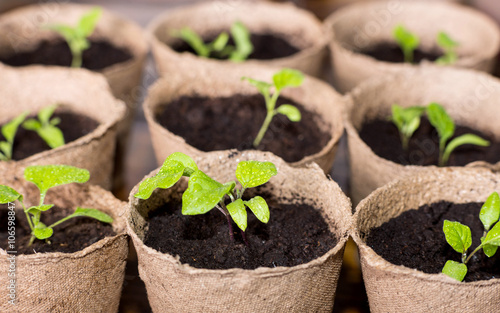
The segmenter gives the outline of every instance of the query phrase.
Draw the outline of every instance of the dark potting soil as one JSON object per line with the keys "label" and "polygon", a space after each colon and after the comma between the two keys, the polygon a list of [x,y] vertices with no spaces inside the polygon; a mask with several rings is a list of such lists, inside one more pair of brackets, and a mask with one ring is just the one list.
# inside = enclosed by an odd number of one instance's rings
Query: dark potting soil
{"label": "dark potting soil", "polygon": [[[20,52],[7,57],[0,56],[0,61],[11,66],[23,66],[35,64],[50,65],[65,66],[70,67],[72,60],[72,55],[66,41],[56,40],[58,41],[44,41],[32,51]],[[101,70],[112,65],[124,62],[129,60],[133,57],[128,50],[122,48],[118,48],[105,41],[91,41],[91,47],[84,51],[82,57],[82,67],[87,69],[96,71]]]}
{"label": "dark potting soil", "polygon": [[[382,43],[366,49],[359,52],[374,58],[380,61],[396,63],[404,63],[404,55],[400,47],[392,43]],[[434,61],[440,57],[442,53],[434,51],[430,52],[417,49],[414,52],[414,63],[419,63],[424,60]]]}
{"label": "dark potting soil", "polygon": [[217,269],[225,269],[234,268],[253,269],[261,267],[293,266],[306,263],[323,255],[335,246],[337,242],[335,235],[331,233],[321,214],[312,207],[304,204],[284,205],[265,197],[269,204],[271,217],[267,224],[260,223],[248,209],[248,224],[246,235],[248,246],[245,245],[238,227],[233,223],[233,231],[235,240],[231,242],[227,221],[221,212],[215,209],[204,215],[190,216],[181,215],[181,203],[168,203],[150,213],[149,229],[145,236],[145,244],[161,252],[179,256],[182,263],[186,263],[196,268]]}
{"label": "dark potting soil", "polygon": [[[59,117],[61,121],[57,126],[62,130],[66,143],[71,142],[93,131],[99,126],[98,122],[86,116],[68,112],[54,112],[53,117]],[[35,131],[27,130],[20,126],[15,136],[13,150],[13,160],[21,160],[38,153],[51,149]],[[4,141],[5,139],[0,133],[0,141]],[[33,115],[27,118],[35,118],[35,116]]]}
{"label": "dark potting soil", "polygon": [[[168,110],[162,110],[158,112],[156,118],[161,125],[177,135],[183,137],[187,143],[203,151],[234,149],[242,150],[253,149],[253,140],[257,135],[266,115],[266,107],[262,95],[235,95],[227,98],[181,97],[168,104]],[[279,114],[275,116],[258,149],[275,153],[288,162],[295,162],[300,160],[304,157],[318,152],[327,144],[331,137],[328,133],[324,133],[318,126],[319,117],[315,114],[306,110],[299,104],[285,98],[279,98],[276,107],[286,103],[296,105],[303,116],[300,122],[291,122],[283,115]]]}
{"label": "dark potting soil", "polygon": [[[369,233],[366,242],[377,253],[392,264],[401,265],[431,274],[440,273],[447,260],[461,261],[461,254],[456,252],[446,241],[442,230],[444,220],[457,221],[471,228],[472,236],[472,245],[468,252],[471,253],[479,244],[484,229],[478,215],[483,203],[473,203],[457,204],[444,201],[422,206],[415,210],[410,210],[374,229]],[[500,278],[500,258],[498,254],[489,259],[482,251],[478,251],[467,264],[468,272],[464,281],[468,282]]]}
{"label": "dark potting soil", "polygon": [[[50,244],[48,244],[43,240],[36,239],[31,246],[28,246],[31,235],[29,226],[25,214],[20,210],[16,210],[15,231],[15,250],[19,254],[27,254],[42,253],[58,252],[71,253],[81,250],[106,237],[116,235],[113,230],[111,224],[103,223],[91,218],[79,217],[70,219],[54,227],[54,232],[53,236],[49,238]],[[7,205],[0,205],[0,243],[2,248],[6,250],[14,250],[8,247],[8,214]],[[41,221],[45,224],[49,225],[71,214],[68,210],[57,207],[53,207],[50,211],[42,213]]]}
{"label": "dark potting soil", "polygon": [[[359,133],[362,140],[373,150],[376,155],[391,161],[404,165],[437,165],[439,157],[439,138],[436,130],[430,123],[426,117],[423,117],[420,126],[409,141],[409,152],[405,152],[402,147],[397,127],[391,121],[379,120],[375,120],[365,123]],[[482,133],[468,127],[456,125],[454,138],[466,133],[472,133],[490,141],[490,146],[486,147],[481,147],[473,145],[464,145],[457,148],[451,153],[448,164],[450,166],[463,166],[469,163],[480,160],[489,162],[493,164],[500,161],[500,143],[495,141],[493,135]]]}
{"label": "dark potting soil", "polygon": [[[300,51],[300,50],[281,37],[271,34],[252,34],[250,39],[253,45],[254,49],[248,59],[267,60],[288,57]],[[172,46],[172,49],[178,52],[189,52],[193,54],[197,53],[184,41],[180,40]],[[207,36],[204,43],[210,43],[217,37],[215,36]],[[222,59],[215,54],[214,54],[209,58]],[[230,45],[235,45],[231,37],[228,43]]]}

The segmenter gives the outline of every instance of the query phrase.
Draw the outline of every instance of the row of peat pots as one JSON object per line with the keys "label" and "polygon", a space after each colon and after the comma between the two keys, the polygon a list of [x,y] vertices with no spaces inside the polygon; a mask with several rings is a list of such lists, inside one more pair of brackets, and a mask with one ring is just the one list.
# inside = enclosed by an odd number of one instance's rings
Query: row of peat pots
{"label": "row of peat pots", "polygon": [[[0,216],[2,233],[1,286],[8,286],[0,297],[1,312],[117,312],[130,239],[137,252],[140,277],[145,283],[153,312],[331,312],[346,242],[351,236],[357,244],[371,312],[412,312],[445,311],[496,312],[500,306],[499,257],[489,257],[500,243],[500,200],[494,197],[500,180],[497,175],[500,128],[497,122],[500,81],[482,71],[492,71],[500,44],[500,32],[491,20],[471,9],[449,3],[376,1],[339,9],[322,24],[311,15],[290,5],[260,2],[210,3],[169,11],[151,23],[146,36],[139,27],[108,12],[97,13],[91,7],[56,3],[22,8],[0,16],[0,93],[1,157],[12,156],[13,160],[0,161],[0,202],[6,203]],[[107,190],[118,183],[129,133],[142,85],[139,81],[150,44],[161,79],[150,88],[143,105],[158,163],[163,166],[149,174],[131,191],[128,203],[115,199]],[[239,52],[237,34],[243,32],[234,22],[240,22],[250,30],[255,56],[241,63],[197,57],[176,37],[186,25],[210,43],[224,29],[234,37],[228,52]],[[420,45],[413,55],[433,59],[442,57],[436,42],[439,32],[445,32],[454,49],[455,65],[470,69],[458,69],[424,60],[418,65],[376,60],[377,55],[394,54],[397,61],[404,54],[391,46],[393,30],[402,23],[420,36]],[[91,70],[62,68],[75,60],[59,35],[48,28],[58,28],[67,37],[78,37],[62,24],[81,25],[80,33],[88,31],[92,12],[101,15],[82,58],[83,66]],[[344,128],[349,146],[351,196],[356,210],[336,183],[324,175],[330,172]],[[335,85],[345,96],[317,78],[322,76],[329,44]],[[51,149],[56,130],[60,128],[67,143]],[[268,116],[269,128],[259,144],[254,140]],[[447,276],[463,272],[468,267],[464,283]],[[453,274],[440,274],[445,262]],[[466,227],[452,221],[471,225],[470,237]],[[82,39],[74,45],[88,44]]]}

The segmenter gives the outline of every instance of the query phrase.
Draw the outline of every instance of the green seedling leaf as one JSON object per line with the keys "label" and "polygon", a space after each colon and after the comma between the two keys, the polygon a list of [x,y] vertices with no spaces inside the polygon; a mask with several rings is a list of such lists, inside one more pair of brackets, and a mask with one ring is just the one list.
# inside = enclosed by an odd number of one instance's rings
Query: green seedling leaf
{"label": "green seedling leaf", "polygon": [[229,39],[229,35],[225,32],[222,32],[222,33],[218,35],[216,39],[210,44],[210,47],[215,51],[221,51],[225,48],[227,44]]}
{"label": "green seedling leaf", "polygon": [[78,217],[81,216],[93,218],[101,222],[107,223],[111,223],[113,222],[113,218],[107,214],[99,210],[92,208],[87,208],[77,207],[77,208],[74,213],[68,216],[68,218]]}
{"label": "green seedling leaf", "polygon": [[249,83],[258,89],[259,93],[261,93],[266,99],[269,97],[270,93],[270,89],[272,86],[272,84],[265,82],[257,80],[247,77],[243,77],[240,79],[248,81]]}
{"label": "green seedling leaf", "polygon": [[1,204],[5,204],[16,201],[17,200],[23,201],[23,196],[15,190],[12,188],[4,185],[0,185],[0,202]]}
{"label": "green seedling leaf", "polygon": [[78,23],[77,29],[79,34],[82,37],[87,37],[91,35],[94,31],[99,20],[102,14],[102,9],[98,7],[93,7],[89,12],[82,16]]}
{"label": "green seedling leaf", "polygon": [[19,126],[21,125],[26,118],[28,116],[29,112],[24,112],[3,126],[2,125],[1,132],[6,141],[11,143],[13,142]]}
{"label": "green seedling leaf", "polygon": [[455,129],[455,125],[453,121],[444,108],[440,104],[436,103],[431,103],[427,108],[427,115],[430,122],[437,131],[440,138],[440,147],[442,142],[443,147],[448,140],[453,136]]}
{"label": "green seedling leaf", "polygon": [[447,65],[455,63],[459,59],[457,54],[456,49],[459,45],[459,43],[452,39],[449,35],[444,32],[439,32],[436,40],[438,45],[444,50],[444,55],[439,58],[435,62],[438,64],[443,65]]}
{"label": "green seedling leaf", "polygon": [[491,245],[487,244],[484,244],[485,237],[481,237],[481,240],[483,251],[488,257],[491,257],[495,255],[498,248],[498,246]]}
{"label": "green seedling leaf", "polygon": [[156,188],[167,189],[174,185],[182,176],[186,167],[180,162],[174,159],[169,159],[167,158],[159,171],[155,176],[148,178],[142,182],[139,186],[139,191],[133,196],[140,199],[148,199]]}
{"label": "green seedling leaf", "polygon": [[248,201],[244,201],[244,203],[254,214],[261,222],[266,223],[268,222],[270,217],[270,213],[269,208],[267,203],[262,197],[258,196],[256,196]]}
{"label": "green seedling leaf", "polygon": [[495,191],[489,196],[483,205],[481,209],[479,217],[486,231],[489,231],[492,225],[499,221],[500,217],[500,198],[499,194]]}
{"label": "green seedling leaf", "polygon": [[198,168],[196,164],[192,158],[185,154],[180,152],[175,152],[168,156],[166,160],[174,160],[180,162],[185,167],[183,175],[189,177],[194,171],[198,170]]}
{"label": "green seedling leaf", "polygon": [[179,33],[174,33],[174,36],[178,37],[184,40],[196,53],[198,55],[202,57],[208,58],[210,54],[210,49],[205,44],[203,40],[200,36],[190,29],[186,27],[182,29],[181,29]]}
{"label": "green seedling leaf", "polygon": [[52,204],[46,204],[38,206],[33,206],[27,209],[27,212],[34,215],[35,214],[37,213],[46,211],[50,209],[55,205]]}
{"label": "green seedling leaf", "polygon": [[252,43],[250,39],[250,33],[243,23],[238,21],[233,24],[230,31],[236,46],[235,50],[231,52],[229,59],[235,62],[241,62],[247,59],[252,52],[254,48]]}
{"label": "green seedling leaf", "polygon": [[483,244],[484,245],[489,245],[500,246],[500,223],[496,223],[494,227],[489,231],[485,237]]}
{"label": "green seedling leaf", "polygon": [[446,240],[454,250],[462,254],[464,254],[471,245],[472,243],[472,239],[471,232],[469,227],[458,222],[453,222],[446,220],[444,222],[443,229],[444,235],[445,233]]}
{"label": "green seedling leaf", "polygon": [[273,82],[275,87],[278,92],[282,90],[283,88],[288,87],[297,87],[301,85],[304,79],[304,75],[300,71],[292,69],[286,68],[273,75]]}
{"label": "green seedling leaf", "polygon": [[49,123],[51,117],[58,105],[53,105],[41,109],[38,114],[39,121],[43,124]]}
{"label": "green seedling leaf", "polygon": [[205,214],[216,206],[223,198],[227,194],[231,192],[235,185],[234,181],[223,185],[211,178],[201,171],[197,169],[191,176],[188,183],[188,187],[182,197],[182,214],[187,215],[192,215]]}
{"label": "green seedling leaf", "polygon": [[489,146],[490,142],[476,135],[472,134],[464,134],[451,140],[447,146],[446,147],[442,156],[442,164],[446,164],[448,160],[451,153],[458,147],[465,144],[471,144],[479,146]]}
{"label": "green seedling leaf", "polygon": [[265,183],[269,181],[269,179],[277,174],[276,168],[274,164],[270,162],[250,161],[243,161],[238,164],[236,171],[236,176],[239,182],[242,184],[243,188],[249,188],[256,187]]}
{"label": "green seedling leaf", "polygon": [[65,144],[64,136],[62,131],[56,126],[60,122],[60,118],[55,118],[51,120],[51,117],[58,105],[57,104],[41,109],[38,114],[38,120],[34,119],[27,119],[23,124],[24,129],[35,131],[47,144],[52,149],[56,148]]}
{"label": "green seedling leaf", "polygon": [[467,273],[467,267],[465,264],[457,262],[450,260],[448,260],[442,270],[442,272],[450,277],[455,279],[459,281],[463,281],[464,278]]}
{"label": "green seedling leaf", "polygon": [[38,120],[34,119],[27,119],[23,124],[23,128],[27,129],[28,130],[37,131],[42,128],[42,125]]}
{"label": "green seedling leaf", "polygon": [[412,33],[402,25],[399,25],[394,28],[393,32],[393,36],[403,52],[404,56],[405,62],[409,63],[413,63],[414,55],[414,50],[420,45],[420,40],[417,35]]}
{"label": "green seedling leaf", "polygon": [[421,116],[425,111],[425,107],[415,106],[404,108],[396,104],[391,107],[392,114],[391,119],[398,129],[399,131],[402,144],[404,150],[408,149],[409,140],[413,134],[418,128],[420,126]]}
{"label": "green seedling leaf", "polygon": [[54,149],[58,147],[63,146],[65,143],[63,132],[58,128],[50,124],[49,124],[44,127],[40,128],[38,131],[39,136],[48,144],[50,148]]}
{"label": "green seedling leaf", "polygon": [[36,226],[34,230],[33,229],[33,234],[37,239],[41,240],[49,238],[53,235],[53,229],[40,222],[36,225]]}
{"label": "green seedling leaf", "polygon": [[247,227],[247,214],[243,200],[239,199],[237,199],[237,200],[227,205],[227,209],[230,215],[233,220],[242,231],[245,231]]}
{"label": "green seedling leaf", "polygon": [[293,122],[297,122],[301,120],[301,114],[297,107],[294,106],[289,104],[284,104],[279,107],[276,111],[281,114],[286,115],[289,120]]}

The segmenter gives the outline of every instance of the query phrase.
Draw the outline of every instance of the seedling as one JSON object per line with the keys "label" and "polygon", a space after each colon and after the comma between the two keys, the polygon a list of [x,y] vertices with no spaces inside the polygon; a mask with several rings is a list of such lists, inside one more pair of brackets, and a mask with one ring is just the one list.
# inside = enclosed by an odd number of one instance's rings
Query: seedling
{"label": "seedling", "polygon": [[400,47],[404,55],[404,61],[408,63],[413,63],[414,59],[414,53],[415,49],[419,46],[420,40],[416,34],[412,33],[406,28],[402,25],[397,25],[393,31],[393,35]]}
{"label": "seedling", "polygon": [[0,161],[8,161],[12,159],[12,155],[14,139],[16,134],[19,127],[23,122],[29,113],[30,112],[25,112],[15,118],[11,121],[7,123],[1,128],[1,132],[3,136],[6,141],[0,141]]}
{"label": "seedling", "polygon": [[250,33],[243,23],[238,21],[231,26],[230,33],[236,46],[228,45],[229,35],[225,32],[223,32],[216,37],[212,42],[205,44],[202,38],[188,27],[183,28],[179,31],[174,31],[172,35],[182,39],[192,47],[196,54],[202,57],[208,58],[212,55],[222,58],[227,58],[234,62],[241,62],[247,59],[249,55],[253,52],[253,46],[250,39]]}
{"label": "seedling", "polygon": [[404,108],[396,104],[391,107],[392,113],[391,120],[398,128],[403,149],[408,152],[408,146],[409,140],[420,125],[421,116],[425,111],[426,108],[421,106],[415,106]]}
{"label": "seedling", "polygon": [[31,182],[37,186],[40,192],[39,203],[37,206],[26,207],[24,201],[24,196],[12,188],[4,185],[0,185],[0,203],[4,204],[18,200],[21,204],[25,212],[32,235],[29,242],[29,246],[33,243],[35,239],[44,240],[48,240],[53,234],[53,228],[58,225],[74,217],[83,216],[93,218],[105,223],[110,223],[114,220],[110,216],[96,209],[77,207],[75,212],[48,226],[41,222],[41,213],[50,210],[54,205],[44,203],[45,197],[49,189],[54,187],[71,183],[84,183],[88,181],[89,177],[89,173],[87,170],[65,165],[45,165],[43,166],[30,166],[25,169],[24,174],[25,180]]}
{"label": "seedling", "polygon": [[36,131],[39,136],[48,144],[51,149],[56,148],[65,144],[64,136],[62,131],[56,126],[60,123],[60,118],[56,117],[54,118],[50,118],[57,107],[57,105],[53,105],[48,107],[41,109],[38,114],[38,120],[33,118],[27,120],[23,123],[23,127],[28,130]]}
{"label": "seedling", "polygon": [[99,19],[102,14],[102,9],[98,7],[95,7],[81,17],[76,26],[73,27],[65,24],[60,24],[48,25],[47,28],[57,32],[65,39],[72,53],[72,62],[71,67],[75,67],[77,68],[82,66],[82,57],[83,51],[87,50],[90,46],[90,43],[88,37],[93,33]]}
{"label": "seedling", "polygon": [[[297,122],[301,120],[301,113],[296,107],[290,104],[284,104],[275,109],[276,103],[281,91],[286,87],[297,87],[301,85],[304,78],[303,74],[299,71],[291,69],[282,69],[282,70],[274,74],[272,80],[274,81],[271,83],[260,81],[247,77],[242,77],[242,80],[247,80],[252,85],[256,87],[260,93],[264,96],[267,110],[266,117],[263,124],[260,129],[252,145],[257,148],[264,136],[274,116],[279,113],[285,115],[291,122]],[[275,89],[271,95],[271,88]]]}
{"label": "seedling", "polygon": [[[229,228],[230,237],[234,240],[231,218],[241,230],[245,242],[245,231],[247,227],[247,216],[246,207],[248,207],[261,222],[267,223],[270,215],[267,203],[262,197],[256,196],[247,201],[241,199],[246,189],[256,187],[268,182],[271,177],[277,174],[276,166],[272,162],[244,161],[239,162],[236,171],[236,177],[241,185],[241,189],[237,188],[234,181],[223,184],[216,181],[201,171],[190,157],[180,152],[176,152],[170,155],[165,161],[157,174],[143,181],[139,186],[139,191],[133,196],[140,199],[148,199],[156,188],[166,189],[171,187],[183,176],[189,177],[188,186],[182,196],[182,215],[195,215],[204,214],[216,207],[226,218]],[[231,203],[226,205],[227,197]]]}
{"label": "seedling", "polygon": [[444,221],[443,230],[446,240],[454,250],[461,254],[461,262],[457,262],[452,260],[448,260],[442,270],[443,273],[461,282],[467,273],[467,264],[475,253],[482,249],[487,257],[492,257],[496,252],[500,243],[500,198],[497,192],[493,192],[482,206],[479,217],[484,227],[484,232],[481,238],[481,244],[468,255],[467,252],[472,243],[471,231],[469,227],[458,222]]}
{"label": "seedling", "polygon": [[452,39],[449,35],[444,32],[439,32],[436,39],[438,46],[442,48],[445,54],[439,58],[435,61],[437,64],[444,65],[448,65],[452,64],[456,62],[458,58],[458,53],[457,55],[456,49],[459,45],[459,43]]}
{"label": "seedling", "polygon": [[426,111],[430,122],[437,131],[439,136],[439,166],[444,166],[447,164],[450,154],[458,147],[465,144],[471,144],[481,146],[489,146],[490,142],[474,134],[466,134],[456,137],[447,144],[448,140],[452,137],[455,131],[455,124],[444,108],[437,103],[430,103]]}

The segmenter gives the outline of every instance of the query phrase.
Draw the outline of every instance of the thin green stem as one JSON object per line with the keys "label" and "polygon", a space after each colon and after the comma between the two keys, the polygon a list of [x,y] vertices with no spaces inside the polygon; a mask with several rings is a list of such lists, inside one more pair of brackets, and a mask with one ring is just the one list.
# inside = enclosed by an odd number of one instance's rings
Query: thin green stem
{"label": "thin green stem", "polygon": [[82,65],[82,53],[81,51],[75,52],[77,51],[73,51],[73,57],[71,67],[74,68],[80,68]]}
{"label": "thin green stem", "polygon": [[[441,139],[440,141],[439,148],[439,166],[441,167],[445,166],[448,160],[448,158],[445,159],[444,153],[445,147],[445,141],[444,143]],[[448,156],[449,158],[449,155]]]}
{"label": "thin green stem", "polygon": [[466,264],[471,258],[471,257],[483,247],[483,244],[481,244],[466,258],[465,262],[462,263]]}
{"label": "thin green stem", "polygon": [[406,152],[408,151],[409,141],[409,137],[401,133],[400,135],[402,146],[404,151]]}
{"label": "thin green stem", "polygon": [[62,219],[54,223],[47,227],[52,228],[76,216],[70,215],[66,217],[65,217]]}
{"label": "thin green stem", "polygon": [[23,209],[24,212],[28,221],[28,223],[32,232],[33,232],[34,228],[33,224],[31,220],[31,218],[27,212],[26,213],[26,208],[24,204],[24,202],[20,201],[22,205]]}
{"label": "thin green stem", "polygon": [[31,246],[36,238],[34,235],[32,235],[28,244],[28,246]]}
{"label": "thin green stem", "polygon": [[276,114],[275,111],[276,102],[279,96],[279,92],[277,90],[272,96],[270,99],[269,96],[265,95],[265,97],[267,112],[265,120],[258,133],[258,134],[253,143],[254,148],[258,147],[268,129],[273,117]]}
{"label": "thin green stem", "polygon": [[411,49],[403,49],[404,59],[406,63],[413,63],[413,50]]}

